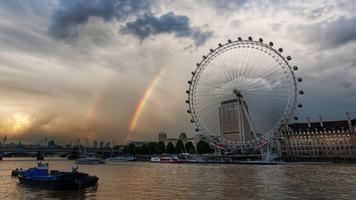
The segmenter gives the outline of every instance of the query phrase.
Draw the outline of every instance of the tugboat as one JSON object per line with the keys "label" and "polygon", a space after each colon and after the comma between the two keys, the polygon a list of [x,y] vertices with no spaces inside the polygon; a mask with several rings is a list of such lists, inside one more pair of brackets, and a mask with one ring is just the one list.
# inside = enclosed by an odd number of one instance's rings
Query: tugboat
{"label": "tugboat", "polygon": [[81,189],[97,185],[99,177],[94,176],[90,176],[85,173],[78,172],[78,167],[72,168],[72,172],[64,172],[56,170],[51,170],[49,173],[48,167],[48,163],[43,163],[39,162],[37,167],[33,168],[29,168],[29,169],[19,174],[18,177],[21,184],[26,184],[34,186],[38,186],[45,189],[62,190],[72,190]]}
{"label": "tugboat", "polygon": [[27,170],[28,169],[18,168],[14,169],[16,170],[12,170],[11,175],[12,176],[17,177],[18,176]]}

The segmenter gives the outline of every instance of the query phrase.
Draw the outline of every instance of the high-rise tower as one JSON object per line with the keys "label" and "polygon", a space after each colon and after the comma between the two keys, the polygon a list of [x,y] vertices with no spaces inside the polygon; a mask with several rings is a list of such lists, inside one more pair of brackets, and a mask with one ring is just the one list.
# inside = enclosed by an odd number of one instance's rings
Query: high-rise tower
{"label": "high-rise tower", "polygon": [[240,144],[245,144],[249,140],[253,139],[254,137],[253,129],[251,125],[251,122],[249,114],[248,107],[241,94],[237,89],[233,91],[236,96],[236,98],[221,102],[219,109],[220,128],[221,136],[225,139],[233,141],[240,142]]}

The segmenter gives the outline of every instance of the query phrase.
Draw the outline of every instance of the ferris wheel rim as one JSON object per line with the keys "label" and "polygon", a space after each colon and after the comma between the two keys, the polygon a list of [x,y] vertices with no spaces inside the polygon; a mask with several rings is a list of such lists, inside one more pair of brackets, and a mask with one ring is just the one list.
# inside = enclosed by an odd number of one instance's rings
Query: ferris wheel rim
{"label": "ferris wheel rim", "polygon": [[189,83],[188,98],[189,112],[192,118],[191,122],[196,124],[196,130],[207,136],[211,140],[215,140],[217,139],[225,145],[229,146],[241,148],[242,146],[239,142],[224,139],[224,138],[213,133],[209,130],[202,125],[196,113],[194,103],[194,93],[197,86],[200,77],[209,63],[215,58],[223,53],[231,50],[237,48],[254,48],[263,52],[267,54],[271,57],[277,62],[279,67],[283,65],[287,68],[288,72],[291,76],[292,84],[294,87],[291,94],[288,95],[288,102],[285,107],[284,111],[281,117],[271,130],[261,136],[257,139],[248,141],[243,146],[251,147],[256,145],[259,141],[257,140],[269,140],[279,134],[283,121],[287,121],[291,120],[293,116],[297,106],[298,100],[298,87],[296,78],[293,70],[287,59],[289,57],[285,57],[279,52],[270,45],[265,44],[261,41],[255,41],[249,38],[249,40],[237,40],[233,41],[229,39],[227,43],[223,44],[220,43],[216,49],[210,49],[209,55],[203,56],[202,60],[198,63],[196,68],[192,73],[192,77]]}

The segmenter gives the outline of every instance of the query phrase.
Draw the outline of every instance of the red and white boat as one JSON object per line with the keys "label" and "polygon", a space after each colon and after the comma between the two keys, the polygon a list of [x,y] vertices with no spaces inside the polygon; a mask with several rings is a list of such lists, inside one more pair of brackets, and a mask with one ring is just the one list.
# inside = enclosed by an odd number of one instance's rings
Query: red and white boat
{"label": "red and white boat", "polygon": [[183,163],[182,159],[181,161],[177,156],[153,156],[155,157],[151,157],[150,162],[155,163]]}

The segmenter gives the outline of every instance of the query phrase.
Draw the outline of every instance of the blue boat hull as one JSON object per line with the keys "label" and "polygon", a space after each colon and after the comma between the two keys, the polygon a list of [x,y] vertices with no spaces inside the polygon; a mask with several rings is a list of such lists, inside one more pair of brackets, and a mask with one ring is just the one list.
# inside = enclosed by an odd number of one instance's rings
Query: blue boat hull
{"label": "blue boat hull", "polygon": [[45,189],[62,190],[74,190],[81,189],[89,187],[96,186],[98,181],[98,177],[94,176],[88,176],[87,174],[83,173],[82,173],[60,172],[59,173],[51,177],[35,177],[21,176],[21,175],[18,177],[21,184],[25,184],[33,186],[37,186]]}

